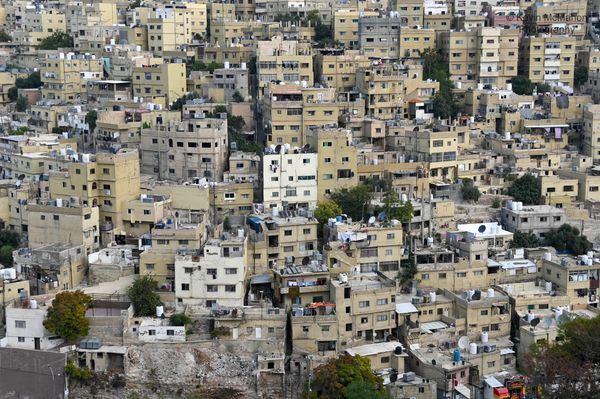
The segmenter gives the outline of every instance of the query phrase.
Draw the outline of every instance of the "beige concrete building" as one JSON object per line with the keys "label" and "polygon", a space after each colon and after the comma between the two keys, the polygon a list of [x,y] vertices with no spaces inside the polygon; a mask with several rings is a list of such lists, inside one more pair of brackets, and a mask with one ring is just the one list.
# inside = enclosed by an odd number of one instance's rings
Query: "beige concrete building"
{"label": "beige concrete building", "polygon": [[156,174],[159,180],[165,179],[176,180],[181,179],[186,180],[190,178],[203,177],[211,181],[222,181],[228,152],[227,120],[223,118],[195,118],[178,122],[174,121],[146,129],[142,129],[140,150],[141,154],[141,172],[148,174]]}
{"label": "beige concrete building", "polygon": [[278,81],[290,83],[304,81],[308,87],[314,85],[313,59],[310,46],[290,40],[284,40],[283,37],[276,37],[269,41],[259,41],[257,45],[257,66],[258,94],[261,98],[265,93],[265,88],[272,82]]}
{"label": "beige concrete building", "polygon": [[345,49],[359,49],[359,39],[358,34],[359,18],[366,17],[375,17],[379,13],[372,11],[344,10],[338,10],[334,12],[333,25],[334,40],[344,44]]}
{"label": "beige concrete building", "polygon": [[102,60],[93,55],[88,55],[69,53],[47,54],[45,60],[41,63],[40,74],[43,85],[42,90],[42,99],[51,101],[57,103],[63,102],[70,103],[79,103],[85,101],[87,97],[87,85],[88,81],[101,79],[103,75],[103,67]]}
{"label": "beige concrete building", "polygon": [[169,63],[161,62],[156,64],[136,66],[133,68],[131,77],[134,97],[142,98],[147,102],[159,103],[163,108],[168,106],[186,93],[186,68],[184,63]]}
{"label": "beige concrete building", "polygon": [[568,257],[560,257],[552,259],[543,259],[541,266],[541,277],[546,281],[552,284],[552,290],[559,291],[567,295],[571,309],[584,309],[590,305],[595,306],[598,302],[598,289],[600,265],[591,259],[586,255],[578,258]]}
{"label": "beige concrete building", "polygon": [[24,276],[29,279],[29,283],[31,287],[32,293],[37,295],[64,290],[73,289],[80,286],[85,279],[87,272],[86,248],[82,245],[73,245],[64,243],[45,244],[36,248],[23,248],[18,250],[13,253],[14,261],[17,269]]}
{"label": "beige concrete building", "polygon": [[10,102],[8,96],[8,90],[14,86],[16,80],[16,76],[9,72],[2,72],[0,75],[0,104],[5,105]]}
{"label": "beige concrete building", "polygon": [[309,133],[307,140],[310,145],[317,150],[317,175],[318,187],[317,200],[321,201],[327,198],[327,196],[337,189],[354,187],[358,184],[357,163],[357,149],[352,142],[352,135],[351,131],[344,129],[317,129]]}
{"label": "beige concrete building", "polygon": [[439,45],[446,60],[448,60],[450,77],[461,87],[474,87],[478,84],[492,88],[509,88],[508,83],[513,76],[517,76],[518,72],[517,66],[519,58],[519,31],[515,29],[506,29],[488,27],[469,30],[442,32]]}
{"label": "beige concrete building", "polygon": [[348,92],[353,90],[356,84],[356,71],[360,68],[367,68],[372,64],[368,57],[357,50],[336,51],[329,54],[322,52],[315,57],[315,68],[316,82],[335,88],[340,92]]}
{"label": "beige concrete building", "polygon": [[529,36],[523,37],[520,42],[519,61],[519,74],[528,78],[534,83],[545,83],[558,88],[567,86],[573,88],[576,47],[577,38],[570,36],[553,36],[543,35],[537,37]]}
{"label": "beige concrete building", "polygon": [[592,158],[594,164],[600,160],[600,105],[592,104],[588,104],[584,106],[583,121],[583,154]]}

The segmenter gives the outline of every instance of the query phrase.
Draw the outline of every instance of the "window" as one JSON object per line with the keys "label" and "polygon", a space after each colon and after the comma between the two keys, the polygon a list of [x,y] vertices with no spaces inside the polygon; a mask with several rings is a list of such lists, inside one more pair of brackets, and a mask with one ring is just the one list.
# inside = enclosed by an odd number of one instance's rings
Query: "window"
{"label": "window", "polygon": [[181,286],[181,290],[184,291],[189,291],[189,284],[187,283],[182,283]]}
{"label": "window", "polygon": [[482,315],[480,316],[487,316],[489,312],[487,311],[489,310],[481,310],[480,314]]}
{"label": "window", "polygon": [[15,328],[26,328],[26,321],[16,320],[15,321]]}
{"label": "window", "polygon": [[148,329],[148,334],[151,336],[155,336],[156,334],[156,330],[152,329],[150,329],[149,331]]}
{"label": "window", "polygon": [[384,356],[386,357],[381,357],[380,361],[382,364],[386,364],[390,362],[390,357],[388,356]]}
{"label": "window", "polygon": [[25,341],[25,337],[18,337],[18,342],[20,343],[24,343]]}
{"label": "window", "polygon": [[388,299],[386,298],[380,298],[382,299],[377,299],[377,305],[387,305],[388,303]]}
{"label": "window", "polygon": [[292,236],[292,230],[284,230],[284,236]]}
{"label": "window", "polygon": [[387,235],[387,239],[390,240],[395,238],[395,234],[394,233],[390,233],[388,234]]}
{"label": "window", "polygon": [[207,285],[206,288],[207,292],[218,292],[218,286],[216,285]]}
{"label": "window", "polygon": [[233,192],[228,192],[224,193],[224,196],[225,200],[231,200],[235,199],[235,193]]}
{"label": "window", "polygon": [[321,331],[324,332],[328,332],[330,328],[330,326],[321,326]]}
{"label": "window", "polygon": [[492,324],[491,327],[491,331],[499,331],[499,324]]}
{"label": "window", "polygon": [[382,314],[384,315],[377,315],[376,320],[379,322],[383,321],[387,321],[388,319],[388,318],[387,314]]}
{"label": "window", "polygon": [[457,274],[456,272],[456,277],[459,278],[466,278],[467,274],[466,272],[458,272]]}
{"label": "window", "polygon": [[225,292],[234,293],[236,292],[236,285],[225,285]]}
{"label": "window", "polygon": [[424,274],[421,275],[421,280],[429,280],[429,274],[426,273]]}
{"label": "window", "polygon": [[495,361],[488,361],[487,363],[487,367],[490,368],[496,367],[495,366]]}
{"label": "window", "polygon": [[438,276],[439,279],[445,279],[447,278],[447,274],[445,273],[439,273]]}
{"label": "window", "polygon": [[156,264],[145,264],[146,271],[154,271],[155,265]]}
{"label": "window", "polygon": [[359,307],[362,308],[368,307],[370,306],[370,302],[368,301],[360,301],[359,303]]}
{"label": "window", "polygon": [[347,323],[345,327],[345,331],[347,332],[352,331],[352,323]]}
{"label": "window", "polygon": [[225,274],[228,275],[233,275],[237,274],[237,268],[225,268]]}
{"label": "window", "polygon": [[361,317],[361,324],[367,324],[368,322],[368,317]]}
{"label": "window", "polygon": [[175,334],[174,335],[174,330],[170,329],[168,329],[167,332],[167,336],[174,336]]}
{"label": "window", "polygon": [[304,228],[303,230],[303,234],[309,234],[311,233],[311,229],[309,228]]}

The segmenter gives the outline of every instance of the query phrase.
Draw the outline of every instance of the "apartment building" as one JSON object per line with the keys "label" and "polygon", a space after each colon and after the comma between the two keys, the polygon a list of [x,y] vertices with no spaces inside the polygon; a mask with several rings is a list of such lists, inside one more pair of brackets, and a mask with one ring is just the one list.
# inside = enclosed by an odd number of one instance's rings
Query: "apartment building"
{"label": "apartment building", "polygon": [[154,15],[148,17],[147,21],[148,35],[148,49],[157,54],[164,54],[165,52],[182,50],[182,47],[191,42],[192,36],[191,25],[191,19],[184,7],[168,7],[163,8],[157,8],[153,10]]}
{"label": "apartment building", "polygon": [[26,211],[28,215],[27,222],[28,242],[31,249],[44,246],[50,243],[59,244],[82,245],[86,254],[96,252],[100,247],[100,234],[99,211],[97,206],[86,206],[74,207],[59,199],[38,204],[32,203],[27,204]]}
{"label": "apartment building", "polygon": [[[391,10],[396,11],[401,21],[402,26],[423,26],[424,10],[424,2],[416,0],[391,0],[389,4]],[[392,14],[395,16],[397,14]]]}
{"label": "apartment building", "polygon": [[573,38],[579,40],[583,39],[586,35],[588,22],[587,2],[582,2],[570,0],[559,0],[557,1],[548,1],[534,2],[526,9],[524,17],[524,26],[528,35],[533,36],[537,34],[556,35],[568,35]]}
{"label": "apartment building", "polygon": [[577,39],[573,36],[557,36],[541,35],[536,37],[532,36],[521,37],[519,55],[519,74],[528,78],[534,83],[546,83],[554,87],[573,87],[575,63],[576,45]]}
{"label": "apartment building", "polygon": [[513,76],[517,76],[518,71],[519,39],[519,31],[515,29],[506,29],[487,27],[481,27],[476,29],[468,30],[441,32],[440,47],[445,59],[448,60],[450,77],[461,88],[473,87],[477,84],[482,84],[486,87],[505,89]]}
{"label": "apartment building", "polygon": [[327,244],[324,251],[324,256],[329,266],[347,274],[355,274],[376,272],[393,279],[397,276],[400,266],[400,260],[405,257],[404,238],[404,232],[400,222],[371,223],[367,226],[361,226],[359,231],[360,222],[342,221],[341,222],[330,220],[327,229],[328,234],[324,234]]}
{"label": "apartment building", "polygon": [[261,156],[257,154],[239,151],[235,151],[230,153],[228,161],[229,163],[228,171],[224,173],[224,181],[247,182],[253,183],[258,182],[259,174],[259,168],[261,161]]}
{"label": "apartment building", "polygon": [[401,20],[399,16],[395,14],[388,16],[383,16],[363,17],[359,18],[358,31],[358,42],[361,50],[370,58],[385,59],[396,60],[400,58],[399,48],[399,44]]}
{"label": "apartment building", "polygon": [[102,59],[98,59],[95,55],[88,55],[69,53],[55,53],[53,54],[47,54],[45,59],[41,63],[40,74],[43,85],[42,90],[42,99],[51,101],[55,103],[79,103],[85,101],[87,97],[87,89],[88,81],[101,79],[103,76],[103,66]]}
{"label": "apartment building", "polygon": [[577,200],[579,187],[578,180],[559,176],[554,170],[543,170],[538,172],[541,188],[541,201],[543,204],[550,205],[561,206],[569,204]]}
{"label": "apartment building", "polygon": [[[223,103],[229,103],[233,102],[233,97],[235,93],[239,94],[242,99],[246,100],[250,98],[249,85],[249,73],[244,62],[241,68],[230,68],[228,61],[223,68],[215,69],[212,73],[206,72],[196,72],[197,75],[201,75],[199,82],[195,84],[192,91],[200,93],[205,97],[212,99],[212,102]],[[193,79],[196,77],[193,71],[189,78]]]}
{"label": "apartment building", "polygon": [[360,68],[367,68],[372,64],[368,57],[357,50],[332,51],[327,52],[321,51],[315,58],[315,81],[330,87],[336,88],[338,92],[349,92],[353,90],[356,85],[356,71]]}
{"label": "apartment building", "polygon": [[541,270],[541,277],[546,281],[552,284],[552,290],[565,293],[569,300],[569,306],[573,309],[584,309],[589,306],[597,306],[598,302],[598,294],[600,265],[588,255],[593,255],[593,253],[576,258],[568,256],[546,259],[542,259]]}
{"label": "apartment building", "polygon": [[330,303],[330,288],[329,284],[330,278],[330,273],[328,268],[317,260],[311,260],[308,265],[303,259],[302,264],[299,262],[287,262],[273,270],[274,277],[273,281],[273,285],[276,302],[280,307],[288,309],[297,308],[301,308],[308,303],[321,303],[325,304]]}
{"label": "apartment building", "polygon": [[600,200],[600,176],[597,171],[589,166],[591,163],[591,158],[580,157],[575,161],[576,165],[573,165],[571,170],[563,169],[557,169],[555,173],[562,178],[571,179],[576,179],[578,183],[578,191],[577,201],[581,202],[590,201],[596,201]]}
{"label": "apartment building", "polygon": [[22,248],[14,251],[13,255],[15,266],[21,275],[28,279],[32,294],[38,295],[77,288],[83,283],[87,273],[87,265],[86,250],[83,245],[73,245],[60,242],[56,242],[58,243],[40,246],[36,248]]}
{"label": "apartment building", "polygon": [[151,124],[153,113],[143,109],[132,109],[120,111],[104,110],[97,113],[98,117],[96,121],[96,128],[93,133],[93,142],[96,149],[100,151],[118,151],[123,148],[138,148],[141,140],[141,129],[144,123]]}
{"label": "apartment building", "polygon": [[33,303],[30,301],[11,303],[6,306],[6,339],[7,347],[34,350],[51,350],[61,345],[64,340],[49,332],[43,325],[48,309],[51,305],[52,297],[39,298]]}
{"label": "apartment building", "polygon": [[43,39],[51,35],[55,32],[65,32],[67,27],[66,24],[66,17],[63,11],[52,9],[35,11],[31,9],[27,9],[17,21],[19,26],[12,32],[14,41],[24,46],[38,46]]}
{"label": "apartment building", "polygon": [[175,284],[176,307],[197,306],[210,308],[214,306],[235,307],[240,307],[244,306],[245,289],[244,284],[247,272],[246,265],[246,251],[247,239],[243,236],[232,235],[224,232],[221,239],[210,239],[204,244],[202,256],[175,256]]}
{"label": "apartment building", "polygon": [[355,187],[358,183],[357,164],[357,149],[353,144],[352,134],[350,130],[335,128],[326,128],[322,129],[316,129],[308,134],[307,141],[310,146],[317,149],[318,162],[317,169],[318,192],[317,197],[318,201],[323,201],[334,191],[338,189]]}
{"label": "apartment building", "polygon": [[294,147],[306,145],[306,135],[311,128],[325,126],[337,126],[340,108],[336,101],[334,88],[311,88],[296,84],[287,84],[279,85],[270,83],[262,102],[262,118],[265,126],[266,143],[271,146],[288,144]]}
{"label": "apartment building", "polygon": [[338,10],[334,12],[333,23],[334,40],[344,44],[344,49],[359,49],[359,36],[358,32],[359,22],[359,18],[368,17],[374,17],[378,16],[378,13],[373,11],[361,11],[348,9],[346,10]]}
{"label": "apartment building", "polygon": [[270,82],[282,82],[291,83],[304,81],[307,86],[313,86],[314,82],[313,63],[312,50],[308,44],[302,44],[296,41],[290,40],[285,40],[280,36],[272,38],[270,41],[258,41],[256,53],[258,89],[258,94],[261,98],[265,93],[265,89]]}
{"label": "apartment building", "polygon": [[186,93],[186,68],[184,63],[170,63],[160,62],[156,64],[145,64],[133,67],[131,77],[134,97],[142,98],[149,102],[160,104],[163,108],[168,106]]}
{"label": "apartment building", "polygon": [[310,212],[294,212],[280,211],[276,208],[272,208],[270,214],[254,214],[248,217],[248,224],[250,228],[248,250],[252,256],[248,256],[248,262],[253,275],[271,271],[289,264],[303,264],[305,259],[310,260],[317,248],[317,220],[308,216]]}
{"label": "apartment building", "polygon": [[201,256],[203,244],[206,242],[206,228],[204,223],[199,224],[193,223],[182,223],[177,221],[177,219],[170,218],[163,222],[156,224],[153,229],[147,240],[143,240],[140,257],[140,265],[139,274],[152,276],[153,279],[157,281],[159,287],[167,291],[174,292],[176,288],[175,281],[175,264],[177,255],[184,255]]}
{"label": "apartment building", "polygon": [[150,232],[154,225],[159,223],[170,215],[171,211],[171,200],[160,195],[153,195],[142,194],[137,198],[130,200],[126,203],[127,211],[123,218],[125,230],[129,236],[138,237]]}
{"label": "apartment building", "polygon": [[149,174],[157,174],[159,179],[166,179],[173,180],[203,177],[213,181],[222,181],[228,149],[227,121],[225,117],[219,118],[197,118],[180,121],[171,121],[167,124],[158,125],[141,131],[141,172]]}
{"label": "apartment building", "polygon": [[600,159],[600,105],[592,104],[584,104],[583,119],[583,154],[592,158],[594,164],[597,164]]}
{"label": "apartment building", "polygon": [[563,209],[548,205],[533,205],[523,206],[521,202],[507,202],[507,206],[502,209],[501,217],[503,226],[508,230],[512,232],[527,232],[536,234],[539,238],[544,238],[545,233],[551,230],[559,228],[563,224],[567,222],[567,217]]}
{"label": "apartment building", "polygon": [[303,150],[292,150],[288,145],[280,146],[279,152],[265,153],[263,160],[263,200],[265,208],[295,209],[302,208],[312,210],[316,208],[318,195],[316,186],[318,157],[316,153]]}
{"label": "apartment building", "polygon": [[128,210],[127,206],[128,202],[139,197],[140,193],[140,172],[138,150],[122,150],[115,154],[107,153],[98,153],[94,156],[86,154],[81,155],[81,162],[70,162],[64,165],[60,170],[50,173],[49,182],[49,194],[52,199],[77,206],[92,207],[97,210],[100,223],[102,227],[102,244],[106,245],[115,240],[115,236],[122,236],[126,235],[123,221],[127,219]]}
{"label": "apartment building", "polygon": [[399,48],[398,53],[401,60],[419,60],[424,52],[429,49],[436,49],[436,30],[417,27],[418,28],[401,26],[399,30],[399,40],[398,38]]}

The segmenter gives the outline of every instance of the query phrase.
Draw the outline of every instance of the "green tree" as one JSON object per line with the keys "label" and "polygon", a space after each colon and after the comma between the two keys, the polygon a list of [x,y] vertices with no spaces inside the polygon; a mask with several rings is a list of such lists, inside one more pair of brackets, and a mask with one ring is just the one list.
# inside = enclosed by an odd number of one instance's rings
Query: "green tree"
{"label": "green tree", "polygon": [[534,248],[540,246],[540,241],[535,233],[527,232],[516,231],[513,236],[513,239],[510,244],[510,248]]}
{"label": "green tree", "polygon": [[75,291],[64,291],[57,294],[52,302],[52,306],[48,309],[46,317],[43,323],[44,327],[49,331],[63,338],[70,343],[74,343],[78,338],[86,336],[89,331],[89,322],[85,315],[87,308],[92,305],[92,300],[90,296],[79,290]]}
{"label": "green tree", "polygon": [[74,44],[73,37],[68,34],[64,32],[56,32],[51,35],[45,38],[39,43],[38,49],[43,50],[57,50],[60,48],[72,48]]}
{"label": "green tree", "polygon": [[151,276],[142,276],[136,280],[128,290],[128,295],[134,307],[135,315],[138,316],[150,316],[154,315],[156,311],[156,307],[161,305],[162,303],[159,296],[155,291],[157,287],[157,283]]}
{"label": "green tree", "polygon": [[524,76],[519,75],[511,78],[512,88],[513,92],[519,95],[531,95],[533,92],[535,86],[528,78]]}
{"label": "green tree", "polygon": [[8,93],[7,91],[8,98],[10,102],[13,102],[17,100],[19,96],[18,95],[18,89],[16,86],[12,86],[14,87],[9,88]]}
{"label": "green tree", "polygon": [[232,100],[235,102],[240,103],[244,101],[244,97],[240,94],[240,92],[236,90],[233,94],[232,96]]}
{"label": "green tree", "polygon": [[575,69],[574,80],[574,82],[576,87],[580,87],[586,83],[588,79],[588,69],[584,66],[580,66]]}
{"label": "green tree", "polygon": [[89,131],[92,132],[95,130],[96,125],[98,116],[96,110],[92,110],[86,113],[85,120],[89,127]]}
{"label": "green tree", "polygon": [[538,94],[550,92],[552,92],[552,88],[549,84],[545,83],[538,83],[534,86],[536,86],[536,90]]}
{"label": "green tree", "polygon": [[171,325],[176,326],[185,326],[191,323],[192,322],[191,318],[184,314],[180,313],[177,313],[170,316],[170,321]]}
{"label": "green tree", "polygon": [[17,232],[9,230],[0,230],[0,246],[8,245],[14,248],[18,247],[20,243],[20,236]]}
{"label": "green tree", "polygon": [[540,194],[541,190],[541,186],[538,178],[537,178],[531,174],[526,174],[515,180],[509,189],[508,194],[518,201],[522,202],[527,205],[534,205],[539,203]]}
{"label": "green tree", "polygon": [[336,202],[329,200],[325,200],[323,201],[319,201],[316,208],[314,212],[314,216],[318,222],[318,235],[322,238],[322,231],[323,227],[327,222],[330,218],[334,218],[342,213],[342,209]]}
{"label": "green tree", "polygon": [[361,380],[351,382],[348,386],[344,388],[343,394],[346,399],[391,399],[390,394],[385,390],[378,390],[376,385],[366,381]]}
{"label": "green tree", "polygon": [[[354,399],[360,397],[364,399],[372,399],[389,398],[383,384],[383,379],[375,375],[372,370],[369,359],[365,357],[357,356],[343,355],[328,362],[318,367],[314,371],[314,379],[310,382],[311,390],[306,389],[303,396],[307,399]],[[356,396],[361,394],[367,396]]]}
{"label": "green tree", "polygon": [[385,214],[386,219],[390,220],[394,219],[399,221],[404,224],[408,223],[412,220],[414,211],[413,204],[409,201],[405,201],[407,202],[401,204],[398,193],[394,190],[390,190],[385,193],[383,197],[383,210]]}
{"label": "green tree", "polygon": [[24,112],[26,111],[29,104],[27,98],[23,96],[19,96],[16,103],[15,108],[17,112]]}
{"label": "green tree", "polygon": [[13,257],[12,253],[16,249],[10,245],[4,245],[0,247],[0,263],[6,267],[11,267],[13,263]]}
{"label": "green tree", "polygon": [[481,194],[478,188],[474,186],[473,180],[468,178],[463,179],[463,183],[461,188],[461,192],[463,200],[475,202],[479,199]]}
{"label": "green tree", "polygon": [[596,398],[600,397],[600,379],[598,379],[598,365],[600,361],[600,348],[598,344],[600,340],[600,317],[590,318],[580,317],[570,320],[562,321],[559,327],[559,334],[555,343],[551,344],[545,340],[533,345],[528,353],[523,356],[523,369],[532,380],[534,386],[538,386],[544,394],[543,398],[563,398],[567,399]]}
{"label": "green tree", "polygon": [[554,247],[557,251],[561,252],[565,251],[577,255],[585,254],[592,249],[592,243],[589,242],[586,236],[580,235],[580,231],[575,227],[568,224],[563,224],[558,229],[552,230],[546,233],[544,239],[544,244],[550,246]]}
{"label": "green tree", "polygon": [[170,107],[171,110],[180,110],[182,109],[184,104],[189,100],[193,100],[194,99],[199,98],[202,96],[198,93],[194,92],[193,93],[189,93],[177,98],[177,100],[172,103]]}
{"label": "green tree", "polygon": [[502,205],[502,201],[499,197],[495,197],[492,204],[492,208],[497,209],[501,207]]}
{"label": "green tree", "polygon": [[449,73],[449,65],[439,51],[430,48],[421,53],[421,57],[423,60],[423,70],[424,78],[438,81],[440,85],[439,90],[434,97],[434,115],[437,117],[446,118],[455,116],[460,111],[460,107],[452,91],[453,85]]}
{"label": "green tree", "polygon": [[10,42],[12,41],[12,37],[7,33],[3,30],[0,30],[0,42]]}
{"label": "green tree", "polygon": [[368,213],[368,209],[372,198],[372,195],[367,185],[360,184],[349,189],[348,188],[344,188],[336,190],[330,195],[331,200],[337,203],[341,208],[343,212],[356,221],[363,220],[364,216]]}
{"label": "green tree", "polygon": [[226,231],[230,231],[232,226],[231,225],[229,217],[225,217],[223,223],[223,230]]}

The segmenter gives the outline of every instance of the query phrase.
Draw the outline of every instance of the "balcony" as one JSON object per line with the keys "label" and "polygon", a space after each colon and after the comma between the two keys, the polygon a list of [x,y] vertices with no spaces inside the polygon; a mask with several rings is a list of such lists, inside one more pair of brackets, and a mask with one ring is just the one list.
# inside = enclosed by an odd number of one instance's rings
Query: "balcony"
{"label": "balcony", "polygon": [[560,59],[545,59],[544,62],[544,66],[547,67],[560,67]]}
{"label": "balcony", "polygon": [[556,73],[557,74],[544,74],[544,80],[560,80],[560,74]]}
{"label": "balcony", "polygon": [[561,53],[561,48],[559,47],[546,47],[545,50],[545,54],[550,55],[560,55]]}

